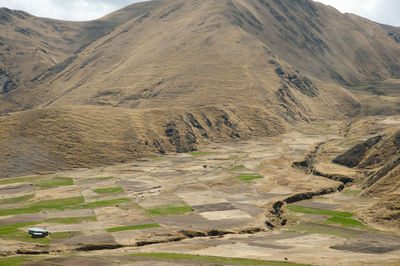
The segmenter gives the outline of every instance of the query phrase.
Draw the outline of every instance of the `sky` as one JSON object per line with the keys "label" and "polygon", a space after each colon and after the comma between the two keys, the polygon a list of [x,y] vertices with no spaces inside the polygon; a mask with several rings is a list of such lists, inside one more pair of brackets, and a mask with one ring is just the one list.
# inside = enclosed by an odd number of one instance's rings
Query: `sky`
{"label": "sky", "polygon": [[[92,20],[103,16],[111,12],[130,4],[144,1],[138,0],[0,0],[0,7],[7,7],[11,9],[16,9],[23,10],[36,16],[47,17],[66,20]],[[320,2],[333,6],[342,12],[353,13],[381,23],[398,26],[400,26],[400,0],[317,0]]]}
{"label": "sky", "polygon": [[10,9],[16,9],[25,11],[35,16],[53,18],[57,19],[77,21],[92,20],[99,18],[121,8],[136,2],[145,2],[142,0],[0,0],[0,7],[6,7]]}
{"label": "sky", "polygon": [[400,0],[318,0],[318,2],[333,6],[342,12],[353,13],[369,19],[374,21],[389,25],[400,26]]}

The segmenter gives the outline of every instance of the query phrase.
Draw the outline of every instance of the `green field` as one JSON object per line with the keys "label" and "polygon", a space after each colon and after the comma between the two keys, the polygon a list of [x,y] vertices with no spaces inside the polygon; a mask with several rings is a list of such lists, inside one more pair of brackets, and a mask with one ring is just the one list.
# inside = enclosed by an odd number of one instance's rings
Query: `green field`
{"label": "green field", "polygon": [[0,202],[0,204],[11,204],[24,202],[29,200],[35,197],[35,194],[29,194],[31,195],[26,195],[18,197],[12,198],[1,199]]}
{"label": "green field", "polygon": [[22,207],[9,209],[0,209],[0,216],[12,215],[21,214],[38,213],[44,210],[64,210],[69,209],[77,205],[85,203],[83,196],[77,197],[61,199],[46,200],[34,203],[29,204]]}
{"label": "green field", "polygon": [[122,187],[114,187],[112,188],[103,188],[93,189],[93,193],[94,192],[98,194],[104,194],[117,193],[121,193],[125,192]]}
{"label": "green field", "polygon": [[84,217],[77,217],[59,218],[53,218],[44,220],[44,222],[50,223],[67,224],[75,224],[83,222],[96,221],[97,221],[97,217],[95,216],[88,216]]}
{"label": "green field", "polygon": [[158,224],[143,224],[145,225],[127,226],[111,228],[106,229],[107,231],[111,233],[116,232],[132,230],[148,229],[153,228],[157,228],[162,227]]}
{"label": "green field", "polygon": [[39,259],[41,258],[37,257],[28,257],[30,258],[24,257],[7,257],[3,258],[0,258],[0,266],[19,266],[25,264],[30,263]]}
{"label": "green field", "polygon": [[328,216],[339,217],[348,218],[354,216],[354,214],[353,213],[345,212],[334,211],[318,209],[306,207],[296,206],[292,205],[288,205],[287,208],[289,210],[295,212],[303,213],[307,214],[318,215],[324,215]]}
{"label": "green field", "polygon": [[338,224],[344,227],[352,227],[367,228],[363,223],[357,220],[340,217],[332,217],[327,220],[330,223],[334,224]]}
{"label": "green field", "polygon": [[62,186],[69,186],[74,185],[74,182],[72,178],[58,177],[48,180],[45,180],[35,183],[35,187],[49,187],[47,188]]}
{"label": "green field", "polygon": [[242,181],[250,181],[256,179],[262,179],[263,177],[263,176],[256,174],[241,174],[243,175],[239,175],[235,177]]}
{"label": "green field", "polygon": [[31,182],[31,183],[37,180],[39,180],[44,178],[46,177],[40,176],[35,176],[31,177],[27,177],[13,178],[0,179],[0,185],[12,184],[17,183]]}
{"label": "green field", "polygon": [[113,205],[130,202],[130,199],[128,198],[121,198],[117,199],[109,200],[102,201],[92,202],[84,204],[83,208],[94,208],[106,206]]}
{"label": "green field", "polygon": [[21,223],[9,225],[6,225],[0,226],[0,238],[2,239],[6,239],[19,241],[26,242],[42,244],[50,244],[50,242],[49,238],[33,238],[25,231],[20,230],[19,228],[35,225],[38,223],[36,222],[30,222],[28,223]]}
{"label": "green field", "polygon": [[80,196],[82,197],[77,197],[61,199],[46,200],[34,203],[29,204],[22,207],[17,208],[5,209],[0,209],[0,216],[12,215],[21,214],[38,213],[45,210],[60,211],[74,209],[83,209],[94,208],[112,205],[129,202],[131,200],[127,198],[122,198],[110,200],[101,201],[85,203],[84,197]]}

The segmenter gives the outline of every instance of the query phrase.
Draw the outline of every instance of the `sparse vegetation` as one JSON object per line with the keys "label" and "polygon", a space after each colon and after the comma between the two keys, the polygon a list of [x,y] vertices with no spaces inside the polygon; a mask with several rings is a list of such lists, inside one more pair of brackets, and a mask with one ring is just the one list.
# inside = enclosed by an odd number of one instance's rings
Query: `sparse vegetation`
{"label": "sparse vegetation", "polygon": [[232,258],[224,257],[204,256],[184,254],[168,253],[139,253],[130,255],[136,257],[141,257],[158,259],[162,259],[170,261],[188,261],[197,262],[222,264],[227,265],[225,264],[232,265],[305,265],[303,264],[297,264],[286,262],[281,262],[269,261],[250,259]]}
{"label": "sparse vegetation", "polygon": [[329,225],[318,224],[318,223],[317,223],[302,222],[295,226],[290,226],[286,229],[290,232],[305,232],[311,234],[320,234],[331,235],[341,237],[349,238],[357,236],[363,233],[362,231],[351,230],[333,226]]}
{"label": "sparse vegetation", "polygon": [[248,169],[243,165],[238,165],[233,167],[229,169],[228,170],[228,171],[232,171],[241,170]]}
{"label": "sparse vegetation", "polygon": [[214,153],[212,152],[205,152],[197,151],[195,152],[189,152],[190,155],[195,156],[199,156],[210,155]]}
{"label": "sparse vegetation", "polygon": [[332,127],[328,124],[320,123],[316,123],[312,125],[316,128],[325,128],[326,129]]}
{"label": "sparse vegetation", "polygon": [[236,160],[243,159],[248,157],[248,155],[240,155],[242,156],[236,155],[232,155],[227,158],[230,160]]}
{"label": "sparse vegetation", "polygon": [[29,200],[35,197],[35,194],[28,194],[30,195],[19,196],[21,197],[10,198],[2,199],[0,200],[0,204],[11,204],[24,202]]}
{"label": "sparse vegetation", "polygon": [[106,229],[107,231],[111,233],[116,232],[122,231],[135,230],[145,229],[156,228],[160,227],[160,225],[155,223],[153,224],[148,224],[132,226],[127,226],[111,228]]}
{"label": "sparse vegetation", "polygon": [[262,179],[263,177],[263,176],[256,174],[241,174],[243,175],[239,175],[235,177],[242,181],[250,181],[256,179]]}
{"label": "sparse vegetation", "polygon": [[104,194],[119,193],[123,193],[124,191],[122,187],[115,187],[113,188],[103,188],[93,189],[93,193],[94,192],[98,194]]}
{"label": "sparse vegetation", "polygon": [[48,180],[44,180],[35,184],[35,187],[50,187],[67,186],[74,185],[74,182],[72,178],[58,177]]}
{"label": "sparse vegetation", "polygon": [[110,180],[115,178],[117,178],[112,176],[110,177],[99,177],[89,178],[86,180],[100,180],[98,181],[106,180]]}
{"label": "sparse vegetation", "polygon": [[50,236],[51,239],[64,239],[69,238],[83,234],[81,233],[83,232],[73,231],[71,232],[63,232],[51,233]]}
{"label": "sparse vegetation", "polygon": [[161,161],[169,159],[170,157],[165,156],[163,157],[150,158],[150,161]]}
{"label": "sparse vegetation", "polygon": [[362,192],[362,190],[345,190],[341,192],[344,194],[351,195],[356,195]]}

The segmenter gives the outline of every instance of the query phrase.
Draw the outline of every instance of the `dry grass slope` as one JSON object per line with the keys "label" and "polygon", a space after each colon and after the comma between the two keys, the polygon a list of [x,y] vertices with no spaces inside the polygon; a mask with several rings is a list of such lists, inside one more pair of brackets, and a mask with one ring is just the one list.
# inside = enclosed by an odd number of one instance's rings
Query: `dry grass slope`
{"label": "dry grass slope", "polygon": [[[255,136],[279,134],[296,122],[320,119],[338,119],[358,114],[365,109],[361,101],[342,86],[389,79],[396,80],[400,75],[400,47],[387,28],[353,15],[344,15],[333,9],[307,0],[295,1],[255,0],[191,1],[177,0],[156,0],[130,6],[98,20],[89,22],[68,22],[37,18],[23,12],[0,9],[0,77],[3,83],[0,92],[0,146],[3,152],[0,156],[0,168],[3,174],[10,176],[33,172],[108,164],[158,152],[195,150],[198,144],[210,141],[227,141]],[[395,98],[386,99],[382,102],[392,102],[390,110],[395,112]]]}

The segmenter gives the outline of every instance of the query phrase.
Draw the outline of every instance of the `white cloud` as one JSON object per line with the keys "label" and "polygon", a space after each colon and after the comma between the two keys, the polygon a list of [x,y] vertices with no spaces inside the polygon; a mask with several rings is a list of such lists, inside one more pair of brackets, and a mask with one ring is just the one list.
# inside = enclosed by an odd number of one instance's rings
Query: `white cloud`
{"label": "white cloud", "polygon": [[378,22],[391,25],[400,26],[400,0],[316,0],[316,1],[333,6],[342,12],[353,13],[372,20]]}
{"label": "white cloud", "polygon": [[53,18],[67,20],[91,20],[99,18],[105,15],[130,4],[144,1],[142,0],[66,0],[0,0],[0,7],[5,7],[13,9],[23,10],[36,16]]}

